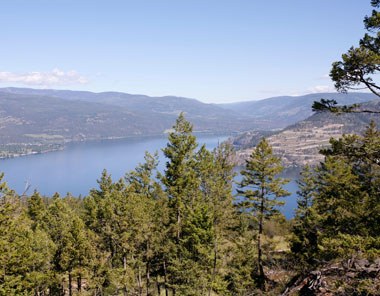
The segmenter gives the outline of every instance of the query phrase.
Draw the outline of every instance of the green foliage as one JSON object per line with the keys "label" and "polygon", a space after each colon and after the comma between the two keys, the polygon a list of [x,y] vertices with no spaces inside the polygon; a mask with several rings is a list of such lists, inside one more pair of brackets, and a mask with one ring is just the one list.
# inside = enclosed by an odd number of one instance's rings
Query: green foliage
{"label": "green foliage", "polygon": [[333,236],[323,238],[320,243],[320,250],[321,256],[327,260],[338,259],[348,259],[365,255],[366,257],[373,258],[380,258],[380,236],[375,237],[356,235],[342,234],[340,232]]}
{"label": "green foliage", "polygon": [[379,203],[380,167],[379,157],[380,145],[380,134],[373,121],[362,137],[356,135],[344,136],[340,140],[331,139],[331,148],[322,149],[321,153],[325,156],[325,161],[312,172],[309,168],[305,168],[299,182],[300,187],[297,214],[294,220],[293,235],[291,241],[291,248],[294,254],[303,261],[310,264],[320,263],[324,261],[339,258],[350,258],[354,256],[365,256],[374,257],[379,256],[379,237],[380,229],[379,225],[380,213]]}
{"label": "green foliage", "polygon": [[226,295],[247,295],[251,294],[253,290],[257,288],[258,273],[257,270],[257,250],[255,242],[256,242],[257,231],[252,226],[252,219],[243,213],[239,218],[237,226],[233,235],[233,243],[231,246],[231,252],[233,255],[233,259],[228,263],[227,278],[227,283],[228,283]]}
{"label": "green foliage", "polygon": [[[346,54],[342,54],[342,61],[334,62],[330,75],[335,84],[336,89],[344,92],[350,89],[363,85],[375,94],[380,95],[378,91],[379,89],[372,77],[374,75],[379,71],[380,57],[379,51],[380,47],[380,38],[378,34],[380,28],[379,23],[380,16],[377,10],[373,10],[371,16],[365,16],[364,23],[368,32],[360,41],[360,47],[351,47]],[[375,0],[371,2],[374,7],[379,7]]]}
{"label": "green foliage", "polygon": [[[31,226],[32,222],[24,213],[22,209],[22,204],[13,191],[9,189],[4,181],[0,185],[0,295],[29,295],[36,291],[40,291],[47,287],[50,280],[52,253],[54,246],[45,232],[40,229],[36,229],[32,230]],[[4,175],[0,174],[0,183]]]}
{"label": "green foliage", "polygon": [[[321,150],[326,158],[315,170],[305,167],[298,182],[298,207],[293,221],[290,245],[294,257],[288,257],[287,238],[290,224],[277,209],[284,203],[278,199],[290,194],[282,187],[289,181],[278,176],[282,170],[279,158],[274,156],[271,148],[265,138],[258,144],[247,163],[238,191],[243,199],[236,204],[232,189],[233,177],[232,150],[226,143],[209,152],[203,145],[198,151],[191,124],[181,115],[169,137],[169,144],[163,151],[167,157],[166,169],[163,174],[157,173],[158,156],[146,153],[144,162],[115,183],[105,169],[98,182],[98,188],[92,189],[86,199],[76,198],[69,194],[61,199],[57,193],[52,197],[41,196],[36,190],[30,197],[20,198],[2,182],[3,174],[0,175],[0,295],[164,295],[270,295],[268,288],[274,283],[263,269],[271,269],[271,276],[283,265],[289,270],[295,256],[304,269],[329,260],[357,257],[379,258],[380,254],[379,224],[380,174],[379,162],[380,135],[372,123],[363,136],[346,136],[338,140],[331,139],[332,148]],[[359,281],[356,290],[366,290],[366,281]]]}
{"label": "green foliage", "polygon": [[278,206],[284,205],[284,202],[277,199],[290,195],[290,193],[281,187],[291,181],[277,176],[282,172],[283,168],[280,164],[280,158],[273,155],[272,148],[264,137],[253,151],[246,165],[246,169],[241,172],[242,180],[239,184],[238,194],[245,199],[238,204],[244,212],[254,218],[258,223],[258,264],[259,284],[261,289],[265,289],[265,283],[266,279],[263,268],[262,253],[262,243],[263,227],[265,220],[278,213]]}
{"label": "green foliage", "polygon": [[369,113],[378,113],[378,111],[359,110],[355,110],[361,107],[357,104],[354,104],[349,106],[343,105],[344,106],[339,106],[336,100],[332,100],[324,99],[322,98],[319,102],[315,100],[312,106],[312,111],[315,112],[324,112],[329,111],[338,115],[342,114],[343,113],[362,113],[360,112]]}
{"label": "green foliage", "polygon": [[[380,13],[374,9],[371,15],[364,18],[365,29],[368,31],[360,41],[358,47],[352,46],[346,53],[342,55],[342,60],[333,63],[330,75],[335,84],[335,88],[340,92],[346,93],[349,90],[361,89],[366,88],[376,95],[380,97],[380,87],[373,78],[380,71]],[[319,112],[328,111],[338,114],[345,113],[380,113],[380,111],[372,110],[358,110],[359,105],[355,104],[351,106],[337,106],[336,100],[329,100],[321,99],[320,102],[315,101],[312,107],[313,111]],[[372,0],[371,5],[377,9],[379,5],[377,0]]]}
{"label": "green foliage", "polygon": [[[314,264],[314,256],[318,249],[318,217],[313,205],[316,192],[316,177],[308,165],[305,166],[300,174],[300,178],[297,182],[299,189],[297,192],[298,197],[297,202],[297,208],[295,211],[296,215],[293,222],[293,231],[291,239],[291,250],[303,264]],[[303,268],[308,267],[304,265]]]}
{"label": "green foliage", "polygon": [[256,147],[247,161],[246,169],[241,172],[242,180],[239,184],[239,188],[248,188],[245,190],[238,189],[239,195],[243,196],[244,200],[239,204],[243,209],[260,220],[266,219],[279,212],[278,211],[277,206],[283,206],[284,202],[277,199],[290,195],[290,193],[281,187],[291,181],[277,176],[282,172],[283,168],[280,164],[280,158],[273,155],[272,149],[264,137],[263,139]]}

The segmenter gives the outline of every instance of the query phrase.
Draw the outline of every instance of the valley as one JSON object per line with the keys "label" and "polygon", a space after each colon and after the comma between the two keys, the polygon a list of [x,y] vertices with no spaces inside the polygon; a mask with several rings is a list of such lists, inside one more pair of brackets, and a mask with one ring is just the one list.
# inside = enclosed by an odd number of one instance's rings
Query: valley
{"label": "valley", "polygon": [[[340,119],[329,119],[329,123],[325,126],[325,120],[306,119],[317,118],[311,111],[312,102],[322,97],[336,100],[343,104],[359,103],[377,99],[374,95],[366,93],[338,94],[323,93],[296,97],[278,97],[261,100],[228,104],[206,104],[198,100],[173,96],[153,97],[115,92],[98,93],[78,91],[20,88],[0,88],[0,158],[9,158],[64,149],[68,143],[99,140],[163,135],[169,131],[179,114],[183,112],[185,116],[194,126],[194,132],[204,134],[228,134],[237,136],[231,141],[239,149],[238,156],[240,164],[251,148],[263,136],[272,136],[270,140],[277,154],[282,156],[286,165],[300,165],[308,161],[315,163],[319,160],[318,147],[327,144],[330,137],[342,134],[350,125],[352,131],[356,132],[364,128],[368,120],[356,119],[350,124],[343,115]],[[362,123],[357,124],[356,120]]]}

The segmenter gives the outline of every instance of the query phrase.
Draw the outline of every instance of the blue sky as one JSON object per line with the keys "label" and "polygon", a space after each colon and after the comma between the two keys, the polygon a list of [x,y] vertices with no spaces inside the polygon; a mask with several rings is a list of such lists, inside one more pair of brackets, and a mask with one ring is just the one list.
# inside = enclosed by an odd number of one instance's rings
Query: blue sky
{"label": "blue sky", "polygon": [[370,0],[274,0],[270,1],[254,0],[121,0],[96,1],[76,0],[32,1],[2,0],[0,8],[0,87],[10,86],[98,91],[117,91],[155,96],[172,95],[196,98],[204,102],[218,103],[260,99],[273,96],[293,95],[332,90],[332,84],[327,76],[332,62],[337,60],[351,45],[356,45],[364,33],[363,18],[371,12]]}

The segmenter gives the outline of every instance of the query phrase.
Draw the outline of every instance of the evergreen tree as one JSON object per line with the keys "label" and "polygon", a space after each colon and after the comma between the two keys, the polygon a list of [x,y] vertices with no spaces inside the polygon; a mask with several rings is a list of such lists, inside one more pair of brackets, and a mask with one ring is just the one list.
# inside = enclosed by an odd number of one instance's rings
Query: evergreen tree
{"label": "evergreen tree", "polygon": [[194,168],[195,166],[194,155],[197,145],[195,136],[191,134],[193,127],[189,122],[185,120],[183,113],[181,113],[174,126],[173,125],[174,132],[170,133],[168,138],[169,142],[163,151],[166,158],[167,158],[165,174],[161,179],[169,196],[171,208],[173,209],[175,224],[176,239],[179,241],[181,234],[181,219],[185,209],[186,204],[190,203],[196,193],[199,186],[197,182],[196,174]]}
{"label": "evergreen tree", "polygon": [[[335,84],[335,88],[339,91],[345,93],[349,90],[361,89],[366,88],[374,94],[380,97],[380,87],[374,77],[380,71],[380,13],[376,9],[380,7],[380,0],[371,0],[371,5],[375,8],[370,16],[366,16],[364,19],[365,28],[368,32],[364,36],[359,42],[359,46],[356,47],[352,46],[342,57],[341,61],[337,61],[332,64],[332,68],[330,72],[330,77]],[[339,114],[342,113],[367,113],[380,114],[379,110],[368,110],[358,109],[359,105],[355,104],[351,106],[337,106],[336,100],[329,100],[321,99],[320,102],[314,102],[313,107],[313,111],[321,112],[322,111],[328,111]]]}
{"label": "evergreen tree", "polygon": [[200,148],[196,155],[197,164],[196,169],[199,175],[201,189],[204,203],[206,203],[212,224],[212,228],[214,240],[213,245],[210,251],[212,259],[212,267],[208,268],[212,274],[208,276],[210,281],[209,288],[209,296],[213,292],[218,294],[225,293],[228,285],[225,272],[227,261],[224,259],[228,257],[229,247],[233,239],[231,234],[235,221],[234,198],[232,194],[232,184],[235,174],[233,171],[233,165],[231,160],[232,154],[232,148],[227,144],[223,143],[211,152],[207,150],[204,145]]}
{"label": "evergreen tree", "polygon": [[92,289],[101,294],[107,293],[111,294],[117,292],[119,288],[124,285],[120,281],[120,267],[122,270],[122,256],[121,247],[119,244],[119,238],[125,228],[123,221],[119,221],[120,217],[124,214],[120,205],[124,206],[122,191],[125,187],[122,180],[117,183],[113,182],[111,177],[106,170],[103,170],[101,177],[98,181],[99,189],[91,189],[89,195],[84,200],[84,215],[83,219],[86,225],[91,232],[95,249],[95,260],[91,261],[92,279]]}
{"label": "evergreen tree", "polygon": [[[380,226],[379,222],[380,216],[379,212],[380,188],[380,137],[380,133],[377,129],[373,120],[362,136],[353,135],[345,136],[338,140],[331,139],[331,148],[324,149],[320,152],[328,158],[338,159],[350,168],[352,174],[356,180],[348,183],[346,187],[352,189],[356,185],[357,197],[358,200],[354,210],[362,209],[362,213],[356,213],[360,217],[361,231],[370,235],[377,235],[380,230]],[[352,203],[357,202],[353,199]]]}
{"label": "evergreen tree", "polygon": [[157,290],[161,291],[161,282],[158,276],[165,277],[162,271],[162,262],[168,257],[166,248],[164,247],[167,242],[168,236],[167,232],[168,218],[168,200],[166,195],[163,191],[159,182],[155,179],[155,175],[158,163],[158,152],[152,155],[147,152],[144,157],[145,162],[137,166],[135,170],[128,173],[125,178],[128,188],[128,192],[135,194],[139,202],[142,206],[142,211],[144,215],[140,229],[143,229],[142,240],[138,250],[141,260],[145,265],[145,283],[146,295],[152,295],[153,291],[151,287],[152,280],[152,276],[156,276],[156,282]]}
{"label": "evergreen tree", "polygon": [[295,211],[296,215],[294,219],[293,224],[291,243],[291,250],[301,262],[301,268],[306,268],[305,263],[312,264],[314,259],[314,257],[318,250],[318,221],[317,216],[313,207],[314,198],[315,198],[317,184],[315,175],[308,164],[302,170],[300,174],[300,178],[296,181],[298,185],[299,189],[297,192],[298,197],[297,202],[297,208]]}
{"label": "evergreen tree", "polygon": [[44,231],[38,228],[31,230],[32,221],[25,214],[23,206],[18,197],[13,190],[9,190],[5,182],[1,182],[4,174],[0,174],[0,179],[0,295],[32,295],[46,292],[50,283],[50,277],[52,253],[54,246]]}
{"label": "evergreen tree", "polygon": [[[380,247],[378,243],[380,230],[379,225],[379,201],[380,169],[379,165],[380,135],[372,121],[363,136],[351,135],[344,135],[340,140],[330,139],[331,147],[320,150],[326,159],[315,169],[315,174],[305,173],[300,182],[300,189],[301,203],[299,203],[293,232],[292,251],[299,257],[310,263],[322,262],[336,258],[348,258],[354,256],[372,255],[377,257],[380,252]],[[311,197],[312,203],[308,203]]]}
{"label": "evergreen tree", "polygon": [[[379,237],[379,221],[380,217],[379,210],[379,185],[380,165],[379,161],[380,135],[372,121],[363,136],[344,136],[338,140],[331,139],[331,148],[320,151],[327,157],[318,169],[318,184],[315,202],[315,209],[320,216],[321,230],[321,237],[319,241],[322,251],[321,256],[326,259],[342,256],[346,257],[355,254],[374,252],[379,252],[380,248],[377,243],[368,243],[372,240],[376,241]],[[336,246],[340,244],[346,247],[342,248]]]}
{"label": "evergreen tree", "polygon": [[68,252],[70,257],[69,262],[70,267],[69,270],[69,295],[72,295],[72,280],[73,276],[76,276],[76,281],[77,291],[79,294],[82,290],[83,278],[89,279],[89,275],[88,268],[90,267],[90,263],[93,258],[93,249],[91,245],[91,239],[86,228],[84,223],[80,217],[76,216],[72,217],[71,225],[69,231],[69,238],[72,243]]}
{"label": "evergreen tree", "polygon": [[193,126],[185,119],[182,112],[173,127],[174,132],[170,133],[168,138],[169,142],[163,151],[165,156],[168,160],[166,164],[166,169],[161,179],[169,199],[170,215],[170,228],[173,234],[172,238],[169,242],[170,248],[170,253],[169,264],[167,270],[170,270],[170,276],[168,285],[173,291],[180,290],[184,293],[184,286],[191,286],[191,283],[187,280],[186,276],[192,279],[195,279],[189,271],[185,277],[183,267],[186,260],[182,243],[186,239],[181,235],[183,225],[194,204],[198,202],[200,197],[199,182],[195,168],[195,160],[194,156],[197,145],[195,136],[191,134]]}
{"label": "evergreen tree", "polygon": [[259,228],[257,238],[258,260],[259,285],[261,289],[265,289],[266,277],[264,273],[263,264],[262,244],[263,228],[266,219],[278,212],[278,207],[285,204],[277,199],[290,195],[290,193],[281,187],[286,184],[291,180],[284,179],[277,176],[282,172],[283,168],[280,164],[280,158],[273,155],[272,148],[264,137],[253,151],[246,163],[246,169],[240,172],[243,177],[239,185],[238,194],[245,198],[240,204],[241,208],[252,216],[257,219]]}
{"label": "evergreen tree", "polygon": [[33,195],[31,196],[29,200],[27,213],[30,218],[33,222],[32,227],[34,229],[40,224],[41,224],[43,216],[45,215],[46,209],[42,199],[37,190],[35,190]]}
{"label": "evergreen tree", "polygon": [[255,295],[255,290],[257,286],[257,249],[255,246],[255,240],[257,233],[255,225],[256,221],[246,212],[240,212],[238,218],[238,223],[234,228],[232,234],[232,243],[229,251],[229,255],[232,259],[228,261],[226,278],[228,285],[225,295],[230,295],[232,296],[237,295],[241,296],[250,295]]}
{"label": "evergreen tree", "polygon": [[[363,86],[369,89],[373,93],[380,96],[379,87],[371,76],[375,75],[379,71],[380,57],[380,38],[379,34],[380,26],[380,16],[378,11],[374,9],[371,16],[366,16],[364,20],[365,27],[368,32],[360,41],[360,45],[357,47],[351,47],[346,54],[342,54],[342,61],[334,62],[330,75],[330,76],[335,83],[336,90],[344,92],[350,89],[355,89]],[[378,8],[380,4],[379,0],[372,0],[371,3],[374,8]]]}
{"label": "evergreen tree", "polygon": [[65,199],[56,198],[48,208],[44,220],[44,226],[45,230],[49,235],[52,241],[55,243],[54,254],[52,262],[56,279],[50,289],[56,293],[61,293],[67,289],[69,296],[73,295],[73,276],[77,276],[77,290],[80,291],[82,284],[82,277],[87,274],[87,270],[92,253],[91,243],[83,222],[68,205]]}

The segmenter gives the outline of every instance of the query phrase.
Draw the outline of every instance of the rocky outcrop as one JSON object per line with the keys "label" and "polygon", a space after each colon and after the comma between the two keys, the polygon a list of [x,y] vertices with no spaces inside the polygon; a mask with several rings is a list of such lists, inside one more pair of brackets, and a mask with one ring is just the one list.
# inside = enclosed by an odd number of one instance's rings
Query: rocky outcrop
{"label": "rocky outcrop", "polygon": [[312,271],[304,275],[298,275],[291,280],[281,296],[296,296],[294,295],[304,296],[351,295],[380,295],[380,258],[374,260],[362,259],[353,259],[342,261],[338,263],[331,263],[320,269]]}

